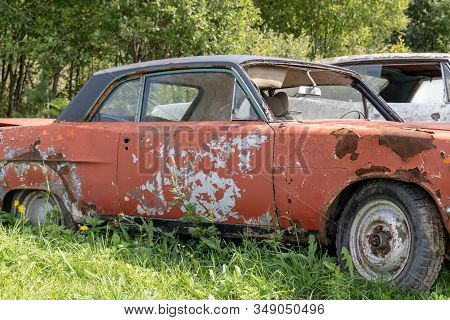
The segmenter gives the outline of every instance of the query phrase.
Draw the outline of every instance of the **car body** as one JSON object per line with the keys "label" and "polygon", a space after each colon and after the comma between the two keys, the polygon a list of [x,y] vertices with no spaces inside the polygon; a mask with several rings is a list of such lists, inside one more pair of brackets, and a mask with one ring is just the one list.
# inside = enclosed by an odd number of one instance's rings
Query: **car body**
{"label": "car body", "polygon": [[331,64],[347,68],[361,74],[364,80],[407,122],[450,122],[450,54],[438,53],[388,53],[384,54],[374,54],[337,57],[321,61]]}
{"label": "car body", "polygon": [[[435,252],[437,261],[443,257],[443,226],[450,231],[450,134],[448,126],[406,124],[353,72],[337,67],[279,58],[247,56],[211,56],[160,60],[109,69],[95,73],[56,121],[3,119],[0,134],[0,197],[3,210],[13,210],[18,204],[25,203],[33,223],[45,223],[46,202],[65,212],[71,224],[82,223],[89,215],[112,219],[124,215],[150,219],[162,226],[184,227],[194,215],[214,223],[226,234],[245,233],[258,236],[280,229],[300,237],[315,234],[322,244],[334,243],[346,206],[360,190],[376,182],[399,183],[398,189],[410,188],[424,195],[432,213],[440,247]],[[386,233],[371,233],[373,243],[386,240]],[[42,202],[42,194],[49,194],[52,201]],[[392,232],[396,234],[404,228],[399,223]],[[386,119],[369,121],[371,114]],[[420,288],[414,281],[409,287]]]}

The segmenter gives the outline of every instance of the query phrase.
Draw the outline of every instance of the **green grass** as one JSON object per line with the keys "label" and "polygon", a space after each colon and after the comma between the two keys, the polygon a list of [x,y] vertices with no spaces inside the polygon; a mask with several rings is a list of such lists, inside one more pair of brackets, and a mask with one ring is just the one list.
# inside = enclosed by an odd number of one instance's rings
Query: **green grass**
{"label": "green grass", "polygon": [[57,227],[35,229],[14,219],[8,214],[0,214],[0,299],[448,299],[450,295],[450,274],[449,265],[445,266],[432,290],[423,294],[402,292],[379,283],[368,282],[352,274],[339,271],[334,258],[318,248],[314,241],[310,241],[309,246],[287,246],[275,240],[258,241],[247,239],[237,243],[209,234],[211,230],[197,230],[192,238],[183,241],[171,234],[163,233],[149,225],[138,226],[132,236],[125,228],[100,227],[96,220],[91,220],[91,230],[76,233]]}

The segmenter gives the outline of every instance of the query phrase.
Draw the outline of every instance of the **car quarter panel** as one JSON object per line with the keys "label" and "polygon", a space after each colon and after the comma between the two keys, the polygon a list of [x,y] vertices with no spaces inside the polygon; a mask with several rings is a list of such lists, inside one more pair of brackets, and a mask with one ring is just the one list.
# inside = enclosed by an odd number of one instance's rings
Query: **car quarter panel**
{"label": "car quarter panel", "polygon": [[116,172],[117,166],[117,151],[118,139],[122,125],[117,123],[104,124],[94,123],[55,123],[47,126],[31,127],[18,127],[0,131],[0,195],[2,200],[9,191],[19,189],[33,189],[48,190],[58,195],[72,213],[75,219],[81,220],[83,215],[94,213],[117,213],[121,211],[117,198]]}
{"label": "car quarter panel", "polygon": [[448,132],[437,130],[422,130],[414,127],[406,128],[401,124],[362,120],[344,121],[330,121],[290,122],[271,124],[275,131],[274,179],[276,204],[280,214],[280,224],[285,228],[294,224],[303,229],[325,232],[330,206],[339,194],[348,186],[358,181],[376,178],[396,179],[417,184],[429,192],[438,206],[447,229],[450,230],[450,221],[445,209],[450,205],[450,139]]}

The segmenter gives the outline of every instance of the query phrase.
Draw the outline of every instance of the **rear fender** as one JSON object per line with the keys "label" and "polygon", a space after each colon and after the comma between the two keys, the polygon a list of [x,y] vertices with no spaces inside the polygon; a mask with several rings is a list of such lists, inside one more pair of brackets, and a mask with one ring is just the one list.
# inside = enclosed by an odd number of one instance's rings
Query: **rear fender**
{"label": "rear fender", "polygon": [[12,161],[0,163],[0,203],[3,208],[3,203],[6,195],[10,192],[16,190],[23,190],[23,189],[47,191],[55,195],[60,199],[75,221],[80,222],[84,219],[78,207],[78,203],[81,196],[81,183],[77,173],[76,165],[69,162],[34,162]]}

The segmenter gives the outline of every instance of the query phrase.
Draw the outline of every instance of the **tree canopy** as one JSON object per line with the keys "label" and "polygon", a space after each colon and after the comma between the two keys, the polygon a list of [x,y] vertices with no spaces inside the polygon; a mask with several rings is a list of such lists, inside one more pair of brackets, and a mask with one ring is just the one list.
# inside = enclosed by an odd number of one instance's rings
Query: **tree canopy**
{"label": "tree canopy", "polygon": [[384,50],[395,34],[402,36],[399,43],[413,50],[449,50],[449,27],[448,20],[449,0],[380,0],[376,1],[358,0],[306,0],[302,1],[280,0],[109,0],[76,1],[62,0],[0,0],[0,113],[4,116],[48,116],[57,114],[75,94],[92,73],[103,68],[141,61],[181,56],[220,54],[251,54],[280,56],[303,59]]}

